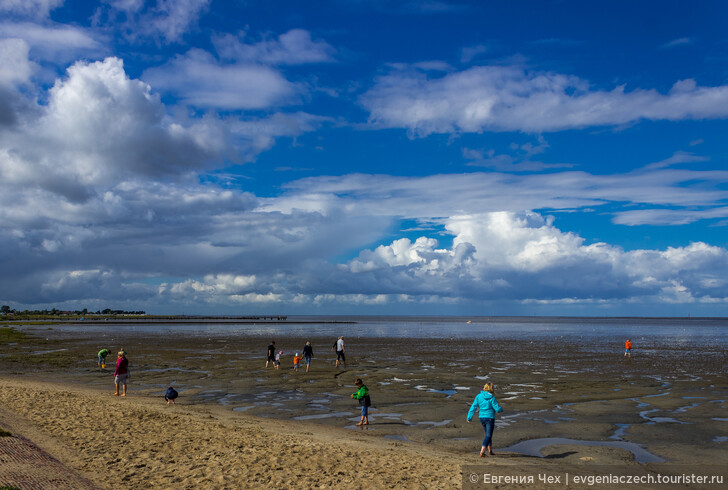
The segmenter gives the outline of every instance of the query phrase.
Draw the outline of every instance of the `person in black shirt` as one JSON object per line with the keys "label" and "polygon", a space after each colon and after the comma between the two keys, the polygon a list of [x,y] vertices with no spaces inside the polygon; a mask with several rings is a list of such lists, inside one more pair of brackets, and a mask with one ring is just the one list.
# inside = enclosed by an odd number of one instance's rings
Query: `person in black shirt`
{"label": "person in black shirt", "polygon": [[267,352],[267,354],[266,369],[271,361],[273,363],[275,367],[275,341],[271,341],[271,343],[268,347]]}
{"label": "person in black shirt", "polygon": [[312,346],[310,341],[307,341],[303,349],[303,356],[305,361],[306,367],[306,372],[308,372],[313,354]]}

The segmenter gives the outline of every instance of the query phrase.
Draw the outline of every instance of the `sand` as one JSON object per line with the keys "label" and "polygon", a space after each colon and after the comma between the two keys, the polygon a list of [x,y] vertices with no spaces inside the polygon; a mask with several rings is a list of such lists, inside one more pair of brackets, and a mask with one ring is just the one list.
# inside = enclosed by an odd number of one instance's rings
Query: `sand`
{"label": "sand", "polygon": [[[284,488],[459,488],[475,474],[514,475],[530,479],[542,474],[577,474],[657,472],[678,474],[688,468],[714,475],[726,461],[728,383],[725,372],[725,347],[719,346],[695,359],[693,346],[649,346],[644,340],[632,359],[624,359],[618,349],[566,345],[558,339],[546,345],[515,339],[497,346],[475,345],[473,341],[348,338],[348,369],[335,369],[328,339],[312,337],[315,355],[311,373],[295,373],[285,362],[280,370],[265,369],[265,349],[269,339],[258,336],[177,337],[103,330],[71,335],[60,328],[34,327],[26,330],[31,336],[0,347],[0,425],[29,439],[100,488],[255,488],[272,485]],[[485,379],[494,381],[504,410],[495,429],[493,458],[478,459],[482,430],[477,422],[467,425],[464,414]],[[133,370],[127,398],[114,397],[111,371],[95,366],[95,351],[106,346],[127,349]],[[354,426],[359,409],[349,397],[355,377],[362,377],[370,387],[374,404],[371,427],[361,431]],[[508,450],[510,446],[540,438],[558,438],[531,456]],[[595,444],[612,442],[636,444],[660,462],[640,463],[629,449]],[[290,354],[303,345],[303,337],[278,338],[278,345]],[[171,383],[182,393],[176,405],[166,406],[161,396]],[[534,483],[486,485],[490,488],[549,488],[538,480]]]}

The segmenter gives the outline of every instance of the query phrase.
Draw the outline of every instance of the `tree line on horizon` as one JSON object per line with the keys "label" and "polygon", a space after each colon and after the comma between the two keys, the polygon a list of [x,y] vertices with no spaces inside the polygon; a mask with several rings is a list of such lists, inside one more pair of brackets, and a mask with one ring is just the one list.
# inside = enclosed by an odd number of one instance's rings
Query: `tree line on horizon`
{"label": "tree line on horizon", "polygon": [[61,316],[76,315],[80,316],[87,315],[146,315],[146,311],[137,311],[115,310],[108,308],[102,310],[90,311],[86,308],[79,310],[60,310],[55,308],[40,310],[25,310],[21,311],[13,309],[8,305],[2,305],[0,308],[0,314],[7,315],[49,316]]}

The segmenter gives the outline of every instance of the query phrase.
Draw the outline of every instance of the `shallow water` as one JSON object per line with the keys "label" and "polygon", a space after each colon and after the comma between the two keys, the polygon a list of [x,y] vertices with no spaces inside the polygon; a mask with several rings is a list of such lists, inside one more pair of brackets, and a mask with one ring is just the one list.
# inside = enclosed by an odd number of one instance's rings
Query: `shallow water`
{"label": "shallow water", "polygon": [[[220,335],[230,336],[237,333],[247,336],[335,337],[350,334],[356,337],[375,338],[388,337],[401,338],[462,339],[485,340],[515,338],[548,339],[563,338],[563,342],[578,348],[592,347],[600,350],[613,343],[613,339],[631,338],[634,344],[633,355],[637,355],[641,348],[650,349],[644,352],[654,354],[655,345],[680,345],[693,344],[705,347],[725,345],[728,340],[728,319],[721,318],[709,319],[669,318],[660,319],[638,318],[584,318],[516,317],[496,318],[456,317],[299,317],[289,317],[285,323],[196,323],[192,322],[129,324],[93,324],[80,322],[56,327],[68,332],[114,332],[121,328],[127,332],[146,333],[183,333],[211,338]],[[352,323],[333,323],[337,321]],[[608,343],[595,342],[600,340]]]}
{"label": "shallow water", "polygon": [[595,441],[561,438],[543,438],[524,441],[503,449],[503,451],[515,452],[529,456],[544,457],[541,451],[544,447],[555,445],[605,446],[628,450],[635,456],[635,460],[640,463],[655,463],[664,462],[664,459],[649,452],[638,444],[621,441]]}

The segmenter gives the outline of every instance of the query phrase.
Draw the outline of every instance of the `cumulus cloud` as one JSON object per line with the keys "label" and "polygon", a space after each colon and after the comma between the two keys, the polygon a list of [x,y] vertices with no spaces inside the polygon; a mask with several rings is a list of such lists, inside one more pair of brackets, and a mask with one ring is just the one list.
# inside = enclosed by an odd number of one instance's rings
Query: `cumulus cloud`
{"label": "cumulus cloud", "polygon": [[228,151],[224,131],[213,121],[202,119],[186,126],[167,118],[163,104],[146,83],[128,78],[121,62],[117,57],[94,63],[77,63],[68,69],[68,77],[59,81],[50,89],[48,104],[37,108],[35,115],[24,120],[13,133],[0,134],[0,151],[4,156],[0,163],[6,184],[39,187],[61,195],[74,203],[90,198],[90,186],[102,186],[137,176],[158,177],[180,175],[191,170],[200,170]]}
{"label": "cumulus cloud", "polygon": [[495,212],[451,217],[446,220],[446,228],[454,237],[451,249],[438,249],[436,240],[421,237],[414,241],[403,239],[362,252],[342,269],[354,276],[351,280],[363,286],[362,294],[371,294],[375,291],[413,296],[422,294],[428,297],[434,294],[468,300],[567,301],[619,300],[692,302],[726,297],[728,281],[723,280],[728,267],[728,250],[698,242],[685,247],[671,247],[664,250],[642,250],[628,251],[603,243],[588,244],[578,235],[554,227],[553,220],[536,213]]}
{"label": "cumulus cloud", "polygon": [[537,133],[589,127],[622,125],[642,120],[671,120],[722,118],[728,116],[728,86],[701,87],[692,79],[677,81],[668,93],[663,94],[653,89],[637,89],[629,91],[623,85],[608,91],[593,89],[588,82],[577,77],[549,72],[528,71],[516,66],[478,66],[438,77],[412,68],[395,70],[376,79],[373,87],[361,96],[360,103],[370,112],[369,123],[376,128],[406,128],[413,136],[424,136],[434,133],[464,133],[490,131],[520,131]]}
{"label": "cumulus cloud", "polygon": [[239,63],[221,63],[208,53],[194,48],[183,56],[178,56],[163,66],[147,69],[141,77],[156,87],[176,95],[185,103],[199,107],[229,110],[252,109],[264,109],[297,103],[304,90],[302,86],[288,81],[278,70],[262,65]]}
{"label": "cumulus cloud", "polygon": [[28,82],[34,70],[34,64],[28,60],[29,46],[23,39],[0,39],[0,86],[14,86]]}

